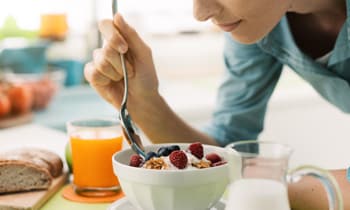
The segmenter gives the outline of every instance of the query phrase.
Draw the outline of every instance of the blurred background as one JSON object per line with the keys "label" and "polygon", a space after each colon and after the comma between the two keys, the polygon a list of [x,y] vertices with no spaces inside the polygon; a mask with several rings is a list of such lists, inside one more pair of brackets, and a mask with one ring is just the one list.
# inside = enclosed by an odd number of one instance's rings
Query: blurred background
{"label": "blurred background", "polygon": [[[31,112],[30,121],[63,131],[67,120],[83,117],[90,117],[116,114],[115,110],[99,98],[96,94],[86,83],[83,77],[83,65],[91,59],[92,51],[101,45],[101,38],[97,30],[97,22],[104,18],[111,18],[111,1],[107,0],[2,0],[0,8],[0,78],[6,89],[13,84],[22,83],[35,83],[38,88],[33,97],[40,95],[41,99],[31,99],[38,101],[39,106]],[[188,0],[167,1],[161,0],[119,0],[119,10],[130,24],[134,26],[152,48],[160,82],[161,92],[175,110],[189,122],[198,127],[209,120],[215,103],[216,90],[220,82],[223,69],[222,51],[223,47],[223,37],[221,32],[209,22],[203,23],[196,22],[192,16],[192,2]],[[269,105],[266,120],[265,129],[260,138],[285,142],[293,145],[298,148],[298,153],[306,155],[310,149],[322,156],[332,148],[340,155],[349,153],[341,146],[349,137],[350,118],[327,103],[306,83],[286,67]],[[21,114],[16,112],[3,115],[3,121]],[[333,162],[331,167],[336,167]]]}

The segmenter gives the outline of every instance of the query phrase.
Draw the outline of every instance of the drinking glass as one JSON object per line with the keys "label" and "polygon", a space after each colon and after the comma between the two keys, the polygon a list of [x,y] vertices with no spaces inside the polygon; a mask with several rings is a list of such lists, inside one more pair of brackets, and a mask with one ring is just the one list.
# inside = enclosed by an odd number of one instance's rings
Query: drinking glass
{"label": "drinking glass", "polygon": [[104,196],[108,196],[116,194],[120,188],[119,182],[116,176],[114,175],[112,165],[112,157],[114,153],[122,149],[122,134],[120,125],[118,120],[110,118],[97,118],[95,119],[84,119],[74,120],[67,123],[67,130],[70,140],[70,144],[72,153],[73,177],[73,186],[76,193],[85,196],[91,196],[95,197]]}

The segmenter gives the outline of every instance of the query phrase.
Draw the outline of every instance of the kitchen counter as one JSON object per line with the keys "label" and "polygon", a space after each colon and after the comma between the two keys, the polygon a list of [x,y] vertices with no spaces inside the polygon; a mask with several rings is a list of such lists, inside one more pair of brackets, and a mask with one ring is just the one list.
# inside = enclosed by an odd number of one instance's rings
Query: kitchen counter
{"label": "kitchen counter", "polygon": [[63,188],[53,196],[40,210],[59,210],[63,209],[66,210],[106,210],[109,205],[111,205],[111,203],[103,203],[93,204],[81,203],[69,201],[65,199],[61,196],[62,190]]}

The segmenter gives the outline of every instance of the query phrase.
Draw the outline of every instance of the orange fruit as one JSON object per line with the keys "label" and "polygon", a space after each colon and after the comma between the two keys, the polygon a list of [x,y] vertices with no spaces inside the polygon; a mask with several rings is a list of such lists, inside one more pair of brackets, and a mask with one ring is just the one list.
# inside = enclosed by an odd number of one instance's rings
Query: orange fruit
{"label": "orange fruit", "polygon": [[9,99],[8,96],[5,95],[0,93],[0,117],[3,117],[10,113],[11,109],[11,104]]}
{"label": "orange fruit", "polygon": [[25,85],[18,84],[13,86],[8,90],[8,96],[11,102],[12,106],[11,108],[14,113],[18,114],[22,113],[26,113],[30,111],[32,106],[33,100],[33,96],[32,91],[30,87]]}

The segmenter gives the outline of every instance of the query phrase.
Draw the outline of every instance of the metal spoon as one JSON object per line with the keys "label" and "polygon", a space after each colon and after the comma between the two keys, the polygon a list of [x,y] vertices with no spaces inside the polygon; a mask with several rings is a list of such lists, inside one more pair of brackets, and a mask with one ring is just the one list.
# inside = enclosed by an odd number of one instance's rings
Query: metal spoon
{"label": "metal spoon", "polygon": [[[131,147],[135,152],[144,158],[146,156],[143,145],[142,144],[141,139],[137,133],[136,133],[134,128],[133,123],[127,109],[128,87],[128,74],[125,63],[124,54],[120,54],[120,56],[122,67],[124,78],[124,92],[119,117],[121,122],[123,134]],[[117,12],[117,0],[112,0],[112,6],[113,14],[114,16]]]}

